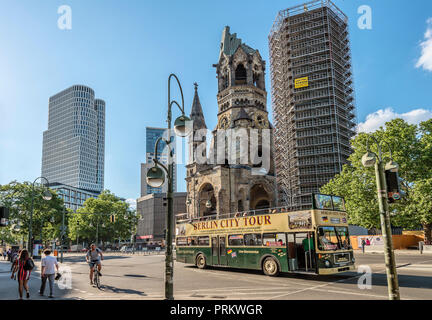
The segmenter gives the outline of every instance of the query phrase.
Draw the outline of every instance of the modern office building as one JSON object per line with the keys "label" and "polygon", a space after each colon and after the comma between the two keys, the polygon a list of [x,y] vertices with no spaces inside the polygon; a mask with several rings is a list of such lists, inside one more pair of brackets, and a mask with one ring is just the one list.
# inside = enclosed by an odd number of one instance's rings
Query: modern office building
{"label": "modern office building", "polygon": [[49,98],[48,130],[43,133],[42,176],[46,177],[56,189],[69,190],[65,192],[81,193],[77,199],[82,199],[81,194],[96,195],[104,189],[104,159],[105,137],[105,101],[95,98],[95,93],[91,88],[81,85],[75,85]]}
{"label": "modern office building", "polygon": [[[136,236],[137,243],[143,243],[160,242],[164,237],[164,231],[166,227],[167,204],[166,193],[155,193],[153,194],[145,195],[137,200],[137,212],[141,218],[139,221],[137,231],[137,238]],[[173,198],[173,208],[174,216],[178,214],[182,214],[186,212],[186,201],[187,193],[183,192],[174,193]]]}
{"label": "modern office building", "polygon": [[[141,197],[149,194],[167,192],[168,188],[168,183],[165,183],[162,187],[158,188],[154,188],[147,185],[146,180],[146,176],[148,169],[154,166],[153,160],[155,157],[154,151],[156,143],[159,137],[167,138],[167,128],[162,128],[146,127],[146,163],[141,163]],[[168,150],[164,141],[161,141],[158,146],[158,152],[157,159],[163,163],[164,165],[168,165]],[[176,176],[177,170],[176,165],[174,165],[173,172],[173,191],[176,192],[177,188],[177,180]]]}
{"label": "modern office building", "polygon": [[315,0],[279,12],[269,36],[272,90],[272,101],[275,130],[275,162],[280,204],[297,209],[305,209],[311,207],[311,194],[316,192],[340,171],[351,153],[350,140],[355,134],[356,121],[350,47],[347,16],[329,0]]}
{"label": "modern office building", "polygon": [[57,192],[57,193],[63,200],[66,208],[69,208],[75,211],[81,207],[82,207],[85,201],[90,198],[96,198],[99,196],[99,192],[93,192],[86,190],[77,188],[67,185],[59,183],[50,183],[49,187]]}

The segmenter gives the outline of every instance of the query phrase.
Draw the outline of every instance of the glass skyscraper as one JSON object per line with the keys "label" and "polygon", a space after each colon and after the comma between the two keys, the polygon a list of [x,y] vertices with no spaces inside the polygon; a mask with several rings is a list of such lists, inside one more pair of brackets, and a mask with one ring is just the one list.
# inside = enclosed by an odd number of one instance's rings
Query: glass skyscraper
{"label": "glass skyscraper", "polygon": [[104,158],[105,136],[105,101],[95,98],[95,93],[91,88],[81,85],[75,85],[49,98],[49,105],[48,128],[43,134],[42,171],[42,176],[46,177],[52,185],[64,185],[85,191],[89,194],[98,194],[104,189]]}
{"label": "glass skyscraper", "polygon": [[[146,176],[148,169],[154,166],[153,160],[155,156],[154,151],[155,145],[158,138],[162,137],[167,139],[166,133],[167,129],[166,128],[162,128],[146,127],[146,163],[141,164],[141,196],[144,196],[148,194],[167,192],[168,185],[166,182],[161,188],[154,188],[147,185],[146,180]],[[163,141],[159,142],[158,151],[159,153],[156,158],[166,165],[168,164],[168,149]],[[173,191],[176,192],[177,188],[177,182],[176,175],[177,171],[176,166],[174,163],[173,174]],[[174,141],[172,144],[175,145]]]}

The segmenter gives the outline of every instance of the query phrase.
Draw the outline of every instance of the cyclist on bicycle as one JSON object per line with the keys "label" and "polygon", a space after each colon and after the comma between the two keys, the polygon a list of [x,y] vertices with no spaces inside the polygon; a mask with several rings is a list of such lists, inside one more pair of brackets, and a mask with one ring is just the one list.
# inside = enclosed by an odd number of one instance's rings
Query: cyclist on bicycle
{"label": "cyclist on bicycle", "polygon": [[97,263],[98,266],[98,270],[99,276],[102,276],[101,272],[100,272],[102,267],[101,262],[104,258],[102,252],[99,248],[97,248],[95,244],[91,244],[90,248],[87,252],[86,256],[86,260],[90,267],[90,284],[93,285],[93,280],[94,268]]}

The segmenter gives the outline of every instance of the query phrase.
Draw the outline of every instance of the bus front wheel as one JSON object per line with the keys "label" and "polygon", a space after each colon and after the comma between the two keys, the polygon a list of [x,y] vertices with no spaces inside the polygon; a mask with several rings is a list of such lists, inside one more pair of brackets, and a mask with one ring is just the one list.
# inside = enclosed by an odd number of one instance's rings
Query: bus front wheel
{"label": "bus front wheel", "polygon": [[203,269],[206,268],[206,260],[204,255],[203,254],[199,254],[196,259],[196,265],[199,269]]}
{"label": "bus front wheel", "polygon": [[264,261],[262,267],[264,274],[268,276],[277,276],[279,273],[279,268],[277,263],[275,259],[271,257],[267,257]]}

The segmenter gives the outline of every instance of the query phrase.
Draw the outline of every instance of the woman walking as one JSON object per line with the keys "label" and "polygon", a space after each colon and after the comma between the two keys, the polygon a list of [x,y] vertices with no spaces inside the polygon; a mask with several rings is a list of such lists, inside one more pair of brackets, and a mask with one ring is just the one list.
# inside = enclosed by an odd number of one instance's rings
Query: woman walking
{"label": "woman walking", "polygon": [[23,287],[26,291],[26,298],[30,298],[29,290],[28,285],[28,281],[30,277],[31,270],[26,270],[25,266],[26,266],[27,261],[30,259],[28,251],[25,249],[20,252],[20,253],[19,257],[17,259],[12,272],[11,278],[13,279],[16,272],[17,273],[18,287],[18,288],[20,299],[21,301],[22,299],[23,291]]}

